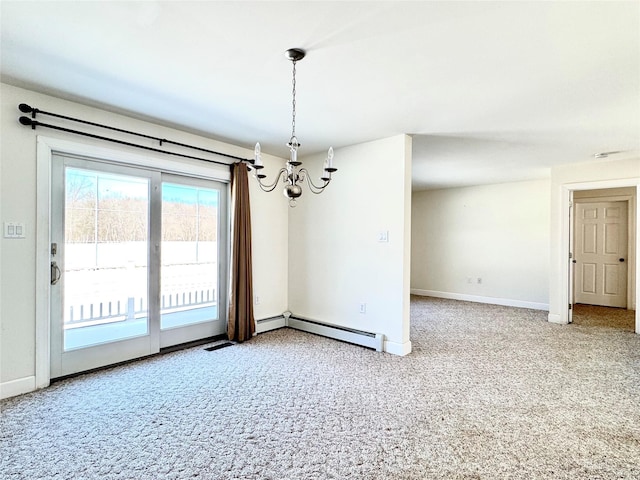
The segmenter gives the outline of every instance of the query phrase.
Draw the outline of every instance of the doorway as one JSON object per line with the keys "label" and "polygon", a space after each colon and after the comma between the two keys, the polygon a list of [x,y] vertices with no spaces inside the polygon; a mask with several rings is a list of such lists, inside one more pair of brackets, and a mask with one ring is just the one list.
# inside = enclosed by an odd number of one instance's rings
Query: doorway
{"label": "doorway", "polygon": [[570,301],[571,305],[569,321],[580,325],[601,326],[631,331],[636,331],[634,306],[635,293],[634,248],[636,235],[633,211],[635,207],[635,188],[612,188],[608,189],[573,191],[573,197],[571,231],[571,277]]}
{"label": "doorway", "polygon": [[50,379],[153,354],[165,347],[222,334],[226,331],[226,313],[227,191],[226,184],[212,180],[165,173],[160,170],[115,164],[111,162],[55,153],[52,158],[51,183],[51,244]]}
{"label": "doorway", "polygon": [[632,310],[618,308],[597,306],[585,304],[575,304],[573,308],[572,323],[576,325],[600,327],[611,328],[631,332],[635,332],[635,312]]}

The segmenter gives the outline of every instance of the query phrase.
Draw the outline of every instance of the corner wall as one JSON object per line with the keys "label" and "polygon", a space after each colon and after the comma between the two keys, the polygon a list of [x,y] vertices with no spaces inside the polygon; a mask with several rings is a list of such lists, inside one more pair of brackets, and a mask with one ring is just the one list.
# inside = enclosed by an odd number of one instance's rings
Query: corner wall
{"label": "corner wall", "polygon": [[412,206],[411,290],[413,294],[547,310],[548,306],[549,270],[549,224],[550,180],[533,181],[414,192]]}
{"label": "corner wall", "polygon": [[[249,179],[251,208],[254,314],[256,321],[282,315],[288,308],[288,237],[288,229],[289,207],[284,196],[263,192],[250,172]],[[263,154],[262,156],[266,172],[277,172],[284,164],[284,160]]]}
{"label": "corner wall", "polygon": [[[306,188],[296,207],[290,210],[289,227],[289,289],[290,309],[296,316],[331,324],[385,335],[385,351],[402,355],[410,352],[409,329],[409,312],[411,164],[411,138],[405,135],[394,137],[339,149],[335,151],[335,164],[338,169],[331,183],[321,195],[315,196]],[[319,177],[324,156],[315,156],[303,159],[313,178]],[[379,234],[388,231],[388,242],[379,242]],[[361,303],[366,304],[366,313],[360,313]]]}
{"label": "corner wall", "polygon": [[[0,239],[0,369],[0,398],[27,392],[35,388],[36,356],[36,233],[36,135],[42,135],[51,138],[140,154],[140,150],[44,128],[34,131],[19,124],[18,119],[21,114],[17,109],[18,103],[27,103],[36,108],[118,127],[247,158],[252,158],[253,151],[192,134],[37,93],[5,84],[0,84],[0,169],[2,173],[0,188],[0,223],[7,221],[21,222],[25,224],[26,235],[24,239]],[[251,185],[255,289],[266,300],[254,308],[257,319],[283,313],[287,306],[287,243],[288,207],[281,197],[264,194]],[[284,161],[275,157],[265,157],[265,162],[279,168]],[[148,153],[161,164],[168,156],[158,153]],[[127,135],[123,140],[145,145],[145,139],[138,141]],[[88,130],[72,123],[68,127],[84,131]],[[202,165],[202,163],[185,159],[184,163]],[[105,135],[105,131],[97,130],[93,133]],[[150,142],[146,142],[149,146],[158,147]],[[41,121],[49,123],[44,116]],[[58,126],[59,122],[49,121]],[[169,157],[175,162],[177,157]],[[212,166],[213,170],[221,168]]]}

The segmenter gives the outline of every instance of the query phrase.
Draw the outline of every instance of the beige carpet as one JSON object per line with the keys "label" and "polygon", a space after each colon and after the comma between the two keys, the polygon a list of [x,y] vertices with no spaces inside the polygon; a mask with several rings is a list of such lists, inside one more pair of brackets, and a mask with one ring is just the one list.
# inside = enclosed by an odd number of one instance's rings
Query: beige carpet
{"label": "beige carpet", "polygon": [[223,479],[369,479],[640,479],[640,336],[622,330],[577,325],[563,326],[547,323],[546,312],[434,299],[413,298],[411,311],[414,352],[406,357],[398,357],[287,329],[263,334],[246,343],[209,352],[201,348],[185,350],[56,383],[48,389],[0,402],[0,478],[5,479]]}
{"label": "beige carpet", "polygon": [[619,308],[614,308],[590,305],[578,304],[574,304],[573,323],[577,325],[612,328],[635,332],[635,311]]}

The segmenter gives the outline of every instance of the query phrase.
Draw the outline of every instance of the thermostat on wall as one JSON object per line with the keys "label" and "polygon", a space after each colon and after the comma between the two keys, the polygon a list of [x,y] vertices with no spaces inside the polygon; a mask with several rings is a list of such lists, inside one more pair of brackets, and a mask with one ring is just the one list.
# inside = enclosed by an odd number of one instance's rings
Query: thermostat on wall
{"label": "thermostat on wall", "polygon": [[10,222],[4,222],[4,238],[25,238],[25,227],[24,223]]}

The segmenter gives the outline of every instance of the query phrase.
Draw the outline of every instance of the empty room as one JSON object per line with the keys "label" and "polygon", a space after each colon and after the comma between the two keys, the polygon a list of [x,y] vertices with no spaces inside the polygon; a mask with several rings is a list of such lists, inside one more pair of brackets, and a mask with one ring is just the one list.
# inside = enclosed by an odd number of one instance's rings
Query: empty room
{"label": "empty room", "polygon": [[640,316],[638,312],[640,149],[640,4],[636,1],[511,2],[507,1],[1,1],[0,10],[0,477],[10,479],[578,479],[640,478]]}

